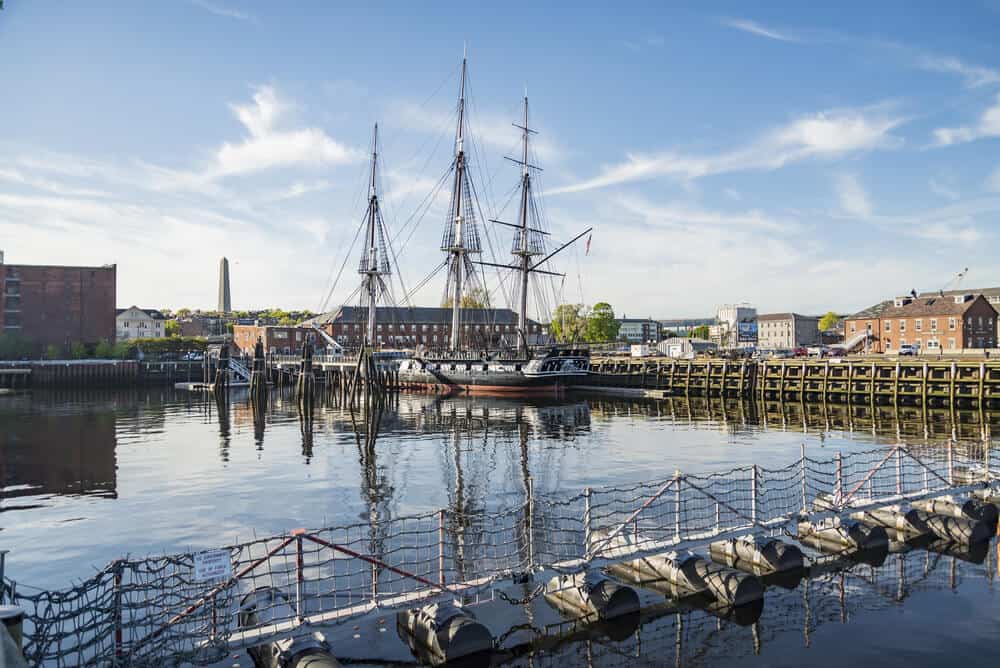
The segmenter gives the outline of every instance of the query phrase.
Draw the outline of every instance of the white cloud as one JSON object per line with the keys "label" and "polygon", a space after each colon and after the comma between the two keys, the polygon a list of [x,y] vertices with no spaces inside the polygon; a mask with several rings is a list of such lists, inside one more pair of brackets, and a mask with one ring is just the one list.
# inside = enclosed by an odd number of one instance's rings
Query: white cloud
{"label": "white cloud", "polygon": [[961,197],[960,193],[954,188],[942,183],[937,180],[932,178],[928,184],[929,190],[934,194],[953,201],[959,200]]}
{"label": "white cloud", "polygon": [[916,231],[916,236],[933,241],[953,243],[958,242],[965,244],[972,244],[981,240],[982,236],[978,229],[973,225],[960,221],[945,222],[931,223],[920,227]]}
{"label": "white cloud", "polygon": [[20,170],[4,168],[0,168],[0,180],[22,185],[38,190],[66,196],[95,197],[105,197],[109,194],[105,191],[88,188],[79,188],[67,185],[50,179],[26,175]]}
{"label": "white cloud", "polygon": [[577,192],[662,176],[684,179],[693,179],[721,173],[754,170],[773,170],[792,162],[810,158],[831,158],[855,152],[896,145],[902,141],[890,134],[892,129],[903,123],[905,119],[890,117],[879,111],[846,109],[829,111],[803,117],[765,134],[756,141],[735,151],[713,155],[693,156],[670,152],[649,155],[629,154],[625,162],[606,167],[599,176],[549,191],[549,194]]}
{"label": "white cloud", "polygon": [[323,130],[314,127],[294,130],[279,130],[274,127],[276,123],[289,106],[280,99],[272,86],[261,86],[255,91],[252,104],[232,105],[233,112],[248,131],[249,136],[239,143],[225,143],[215,152],[215,165],[207,172],[211,178],[234,175],[277,167],[301,165],[342,164],[360,158],[360,153],[332,139]]}
{"label": "white cloud", "polygon": [[924,55],[917,59],[917,65],[924,70],[943,73],[955,74],[962,78],[965,86],[972,88],[1000,83],[1000,71],[991,68],[967,64],[956,57]]}
{"label": "white cloud", "polygon": [[799,38],[778,31],[764,26],[758,23],[748,20],[731,19],[723,21],[723,25],[727,26],[734,29],[770,39],[788,42],[801,42]]}
{"label": "white cloud", "polygon": [[842,210],[850,215],[867,218],[872,215],[872,207],[867,193],[857,177],[851,174],[846,174],[838,177],[836,183],[836,188]]}
{"label": "white cloud", "polygon": [[984,111],[975,125],[946,128],[941,128],[934,130],[935,145],[944,146],[969,142],[984,138],[1000,137],[1000,94],[998,94],[993,105]]}
{"label": "white cloud", "polygon": [[245,21],[256,22],[256,18],[251,14],[216,3],[208,0],[189,0],[192,4],[218,16]]}
{"label": "white cloud", "polygon": [[736,201],[742,201],[742,194],[738,191],[732,188],[725,188],[723,191],[726,196],[730,199]]}
{"label": "white cloud", "polygon": [[988,189],[996,192],[1000,192],[1000,166],[998,166],[988,178],[986,184]]}

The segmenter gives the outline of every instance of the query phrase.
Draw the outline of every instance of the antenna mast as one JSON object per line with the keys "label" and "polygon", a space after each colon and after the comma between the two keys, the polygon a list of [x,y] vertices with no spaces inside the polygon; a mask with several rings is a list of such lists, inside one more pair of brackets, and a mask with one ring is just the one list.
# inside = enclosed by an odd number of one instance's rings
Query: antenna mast
{"label": "antenna mast", "polygon": [[527,333],[527,300],[529,283],[531,258],[533,254],[529,242],[529,208],[531,181],[528,160],[528,142],[529,138],[528,111],[528,99],[526,94],[524,98],[524,110],[522,132],[522,190],[520,215],[521,221],[521,226],[518,243],[513,253],[520,257],[520,296],[518,316],[518,344],[519,352],[523,355],[527,355],[528,350]]}

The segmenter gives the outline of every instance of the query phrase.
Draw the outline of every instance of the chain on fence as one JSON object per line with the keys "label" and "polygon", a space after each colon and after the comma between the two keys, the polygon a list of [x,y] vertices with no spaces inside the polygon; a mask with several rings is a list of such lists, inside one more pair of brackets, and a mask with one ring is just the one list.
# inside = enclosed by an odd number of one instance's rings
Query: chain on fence
{"label": "chain on fence", "polygon": [[[438,512],[287,534],[228,546],[231,575],[213,583],[196,580],[195,553],[114,562],[85,581],[63,590],[35,591],[7,580],[11,600],[26,610],[25,656],[33,665],[154,664],[165,656],[197,661],[220,658],[241,634],[247,644],[266,635],[290,631],[300,623],[334,622],[382,608],[409,607],[442,595],[473,600],[497,580],[548,569],[577,570],[601,561],[614,543],[614,559],[702,543],[715,537],[755,531],[787,531],[802,514],[817,510],[816,500],[824,497],[827,514],[844,514],[859,507],[945,493],[1000,478],[1000,462],[985,444],[950,445],[946,448],[897,446],[819,458],[803,452],[797,462],[782,468],[742,467],[714,474],[676,474],[664,480],[587,490],[571,496],[527,494],[524,503],[472,513]],[[267,597],[248,597],[258,591],[277,592]]]}

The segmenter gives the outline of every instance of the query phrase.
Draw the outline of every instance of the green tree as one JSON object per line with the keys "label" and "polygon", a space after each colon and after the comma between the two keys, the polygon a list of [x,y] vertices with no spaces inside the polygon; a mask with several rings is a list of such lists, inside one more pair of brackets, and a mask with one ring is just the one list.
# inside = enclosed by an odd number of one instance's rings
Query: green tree
{"label": "green tree", "polygon": [[125,359],[128,355],[129,350],[129,346],[127,342],[121,341],[115,344],[113,348],[112,356],[117,359]]}
{"label": "green tree", "polygon": [[30,340],[20,334],[9,332],[10,333],[0,334],[0,359],[15,360],[32,356],[33,347]]}
{"label": "green tree", "polygon": [[112,358],[114,354],[114,350],[111,344],[103,338],[97,345],[94,350],[94,356],[99,359],[107,359]]}
{"label": "green tree", "polygon": [[191,315],[191,308],[183,307],[178,309],[175,313],[175,317],[180,318],[185,318]]}
{"label": "green tree", "polygon": [[585,338],[588,342],[595,343],[614,341],[617,337],[621,324],[616,320],[612,306],[604,301],[594,305],[587,317],[586,334]]}
{"label": "green tree", "polygon": [[165,323],[164,332],[165,330],[165,335],[169,337],[180,336],[181,332],[180,325],[177,320],[169,320]]}
{"label": "green tree", "polygon": [[76,342],[71,345],[70,350],[70,354],[71,358],[76,359],[85,359],[88,355],[86,346],[81,342]]}
{"label": "green tree", "polygon": [[696,327],[691,330],[689,336],[693,338],[705,339],[709,339],[710,333],[710,329],[708,325],[701,325]]}
{"label": "green tree", "polygon": [[831,329],[836,326],[841,319],[841,317],[831,310],[820,318],[818,325],[820,330],[826,330]]}
{"label": "green tree", "polygon": [[46,349],[46,358],[50,360],[56,360],[62,358],[62,352],[60,348],[54,344],[49,344]]}
{"label": "green tree", "polygon": [[583,311],[583,304],[561,304],[555,310],[550,326],[550,332],[557,342],[563,343],[583,341],[585,337],[587,326],[587,319]]}
{"label": "green tree", "polygon": [[[461,305],[462,309],[480,309],[487,308],[488,300],[488,296],[484,289],[478,287],[473,289],[466,294],[462,296]],[[442,307],[447,308],[451,308],[453,303],[453,298],[448,298],[442,303]]]}

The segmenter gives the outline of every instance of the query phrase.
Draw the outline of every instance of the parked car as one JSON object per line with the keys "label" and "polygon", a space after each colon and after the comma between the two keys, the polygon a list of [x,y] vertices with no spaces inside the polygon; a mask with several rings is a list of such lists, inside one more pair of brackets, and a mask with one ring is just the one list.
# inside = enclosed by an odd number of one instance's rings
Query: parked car
{"label": "parked car", "polygon": [[823,357],[843,357],[847,355],[847,353],[845,349],[841,347],[828,347],[823,352]]}
{"label": "parked car", "polygon": [[899,356],[911,356],[918,355],[920,351],[919,347],[915,344],[901,344],[898,353]]}
{"label": "parked car", "polygon": [[801,357],[809,357],[809,350],[805,347],[795,347],[792,352],[794,357],[798,358]]}

